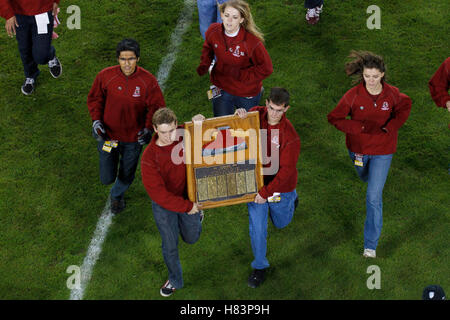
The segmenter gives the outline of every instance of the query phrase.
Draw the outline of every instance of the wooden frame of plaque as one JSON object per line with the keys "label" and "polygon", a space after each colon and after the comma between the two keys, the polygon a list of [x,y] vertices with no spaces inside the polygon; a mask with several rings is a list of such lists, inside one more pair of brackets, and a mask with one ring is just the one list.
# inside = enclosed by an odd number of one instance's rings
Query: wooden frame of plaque
{"label": "wooden frame of plaque", "polygon": [[236,115],[225,116],[207,119],[200,123],[185,122],[185,156],[187,175],[188,196],[191,201],[201,203],[203,208],[211,208],[253,201],[258,191],[263,185],[262,166],[260,146],[260,133],[259,112],[248,112],[247,118],[243,119]]}

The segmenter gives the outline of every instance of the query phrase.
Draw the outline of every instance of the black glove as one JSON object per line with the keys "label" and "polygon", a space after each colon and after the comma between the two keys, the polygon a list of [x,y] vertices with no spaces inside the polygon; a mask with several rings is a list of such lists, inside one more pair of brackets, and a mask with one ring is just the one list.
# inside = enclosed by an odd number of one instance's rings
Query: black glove
{"label": "black glove", "polygon": [[93,122],[92,131],[93,137],[98,141],[102,141],[106,140],[106,132],[102,122],[100,120],[96,120]]}
{"label": "black glove", "polygon": [[154,131],[147,129],[149,128],[144,128],[138,132],[138,141],[140,145],[148,144],[150,142],[153,132]]}

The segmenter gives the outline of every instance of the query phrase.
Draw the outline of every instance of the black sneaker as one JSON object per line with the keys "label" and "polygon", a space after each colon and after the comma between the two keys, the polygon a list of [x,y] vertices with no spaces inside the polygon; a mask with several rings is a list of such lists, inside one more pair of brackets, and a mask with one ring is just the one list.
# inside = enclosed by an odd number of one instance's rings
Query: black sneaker
{"label": "black sneaker", "polygon": [[298,200],[299,202],[298,197],[298,195],[294,201],[294,211],[295,211],[298,205]]}
{"label": "black sneaker", "polygon": [[204,214],[203,210],[200,210],[200,222],[202,223],[204,219]]}
{"label": "black sneaker", "polygon": [[117,214],[124,210],[125,206],[125,202],[123,198],[122,200],[112,200],[111,205],[111,211],[113,214]]}
{"label": "black sneaker", "polygon": [[171,283],[170,283],[168,279],[163,286],[162,286],[160,290],[160,294],[164,297],[168,297],[174,293],[176,289],[177,288],[173,287]]}
{"label": "black sneaker", "polygon": [[25,95],[30,95],[33,93],[34,89],[35,80],[32,78],[26,78],[24,83],[21,88],[22,93]]}
{"label": "black sneaker", "polygon": [[265,278],[265,275],[266,269],[254,269],[252,272],[252,273],[248,279],[248,286],[252,288],[256,288],[260,285],[261,285]]}
{"label": "black sneaker", "polygon": [[50,73],[54,78],[58,78],[62,73],[62,66],[58,58],[55,56],[53,59],[48,62],[49,69]]}

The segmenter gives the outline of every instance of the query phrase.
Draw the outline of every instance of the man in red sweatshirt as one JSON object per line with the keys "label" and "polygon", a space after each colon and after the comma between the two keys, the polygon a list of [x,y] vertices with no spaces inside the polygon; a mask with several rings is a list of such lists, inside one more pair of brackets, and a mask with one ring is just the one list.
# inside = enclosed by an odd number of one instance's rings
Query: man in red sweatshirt
{"label": "man in red sweatshirt", "polygon": [[178,157],[184,157],[175,151],[183,141],[182,136],[177,134],[177,119],[173,111],[167,108],[157,110],[153,117],[153,127],[156,134],[143,154],[141,162],[142,181],[152,201],[152,207],[155,220],[162,239],[162,253],[169,272],[169,278],[160,290],[160,294],[165,297],[170,296],[175,290],[183,287],[183,279],[181,266],[178,253],[178,238],[180,233],[186,243],[193,244],[199,239],[201,231],[201,213],[199,205],[188,200],[187,193],[186,168],[184,161],[178,161]]}
{"label": "man in red sweatshirt", "polygon": [[[254,107],[249,111],[259,111],[262,145],[265,141],[267,151],[263,149],[263,162],[264,186],[259,190],[253,203],[248,203],[249,223],[249,229],[254,259],[251,264],[253,270],[248,280],[248,285],[253,288],[257,287],[264,281],[266,269],[270,266],[266,257],[267,245],[268,211],[274,225],[278,228],[284,228],[291,222],[298,200],[296,189],[298,175],[297,170],[297,163],[300,152],[300,139],[294,127],[286,117],[286,113],[290,107],[289,102],[290,97],[288,91],[283,88],[273,87],[264,107],[260,106]],[[241,118],[245,118],[247,113],[243,107],[235,111]],[[262,134],[266,131],[268,135]]]}
{"label": "man in red sweatshirt", "polygon": [[[93,122],[93,135],[98,141],[98,150],[100,158],[100,178],[102,183],[106,185],[114,183],[111,192],[111,213],[120,213],[125,207],[124,194],[134,179],[137,166],[142,147],[150,141],[152,134],[152,116],[156,110],[165,106],[163,95],[156,79],[153,75],[144,69],[137,66],[140,55],[139,43],[132,39],[124,39],[118,44],[116,52],[119,65],[103,69],[96,77],[88,96],[87,101],[88,108]],[[120,170],[117,175],[118,165]]]}
{"label": "man in red sweatshirt", "polygon": [[442,64],[435,73],[428,83],[431,96],[434,101],[438,107],[447,108],[450,113],[450,96],[448,92],[450,84],[450,57],[448,57]]}
{"label": "man in red sweatshirt", "polygon": [[0,16],[6,19],[5,28],[10,37],[16,36],[19,50],[23,65],[26,78],[21,88],[23,95],[31,95],[34,90],[36,79],[40,72],[38,68],[38,64],[48,64],[50,73],[54,78],[58,78],[62,72],[62,66],[55,54],[55,49],[51,44],[52,39],[54,14],[56,14],[60,0],[0,0]]}

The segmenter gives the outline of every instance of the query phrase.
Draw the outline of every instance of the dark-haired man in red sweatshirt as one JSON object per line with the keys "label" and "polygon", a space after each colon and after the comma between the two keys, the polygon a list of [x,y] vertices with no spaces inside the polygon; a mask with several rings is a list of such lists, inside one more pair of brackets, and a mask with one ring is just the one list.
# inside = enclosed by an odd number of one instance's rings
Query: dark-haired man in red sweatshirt
{"label": "dark-haired man in red sweatshirt", "polygon": [[103,69],[96,77],[88,96],[87,103],[91,118],[93,122],[93,134],[98,142],[98,150],[100,158],[100,178],[102,183],[106,185],[114,183],[111,192],[111,212],[117,214],[125,208],[124,194],[134,180],[136,170],[143,145],[149,143],[153,132],[151,119],[155,111],[160,108],[165,107],[165,103],[162,92],[155,77],[149,72],[137,66],[140,56],[140,46],[134,39],[124,39],[117,46],[116,53],[119,65]]}
{"label": "dark-haired man in red sweatshirt", "polygon": [[[259,111],[260,128],[267,133],[266,138],[262,143],[266,142],[266,150],[263,154],[263,165],[264,185],[258,192],[253,202],[247,204],[249,216],[249,229],[254,259],[251,264],[253,270],[248,280],[248,286],[256,288],[264,281],[266,269],[270,266],[266,257],[267,245],[268,211],[274,226],[280,229],[285,227],[291,222],[298,200],[296,189],[298,175],[296,166],[300,152],[300,139],[294,127],[286,117],[286,113],[290,107],[289,103],[290,97],[287,89],[275,87],[271,89],[270,95],[266,101],[266,106],[253,107],[250,111]],[[235,111],[241,118],[245,118],[247,112],[243,107]],[[262,134],[262,139],[266,136]]]}
{"label": "dark-haired man in red sweatshirt", "polygon": [[62,66],[55,54],[55,48],[51,45],[54,21],[54,15],[56,14],[60,0],[0,0],[0,16],[6,19],[5,28],[10,37],[16,36],[19,50],[23,65],[26,78],[21,88],[23,95],[31,95],[34,91],[36,79],[40,72],[38,68],[38,64],[48,64],[50,73],[54,78],[58,78],[62,72]]}

